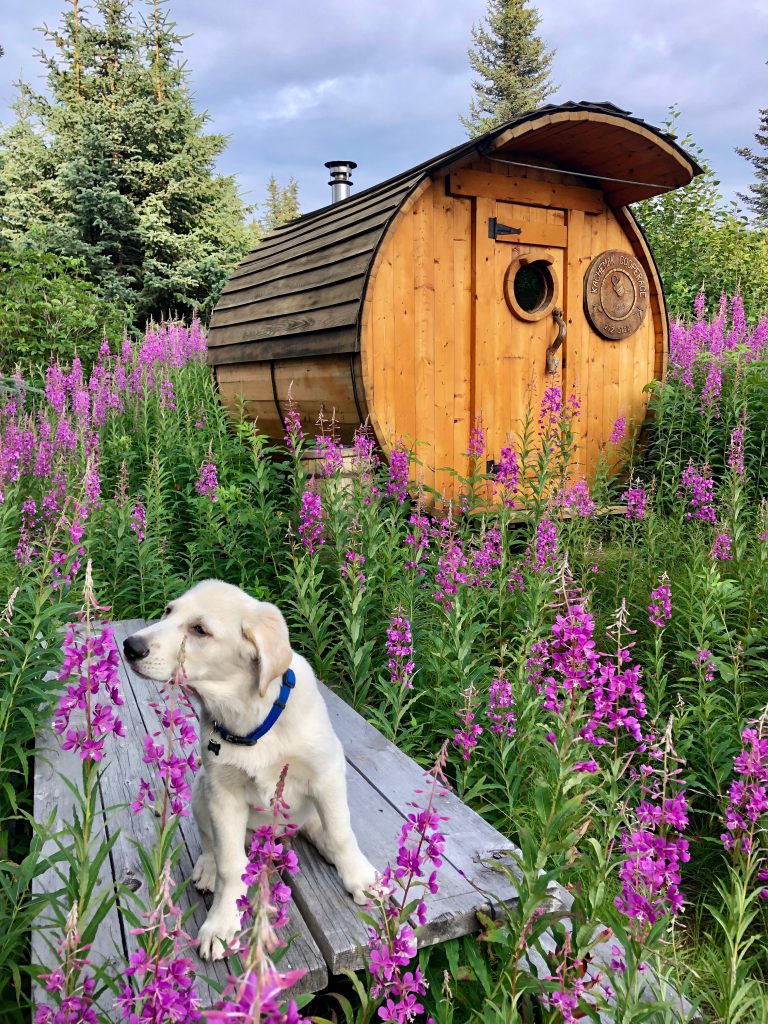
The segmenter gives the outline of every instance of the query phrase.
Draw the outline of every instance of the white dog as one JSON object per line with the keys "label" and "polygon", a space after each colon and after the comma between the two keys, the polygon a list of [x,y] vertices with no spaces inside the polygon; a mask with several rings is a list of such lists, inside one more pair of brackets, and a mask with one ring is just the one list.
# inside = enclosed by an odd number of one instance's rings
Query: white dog
{"label": "white dog", "polygon": [[[357,903],[365,902],[365,891],[375,882],[376,872],[361,851],[351,828],[346,789],[346,769],[343,748],[334,732],[313,671],[305,659],[291,650],[286,622],[276,606],[256,600],[230,584],[207,579],[168,605],[161,620],[126,639],[123,648],[132,668],[147,679],[168,680],[177,668],[183,644],[183,665],[189,686],[202,702],[200,733],[203,766],[195,781],[192,805],[203,849],[191,876],[198,889],[215,892],[211,909],[198,935],[201,958],[221,959],[240,927],[236,902],[244,892],[245,848],[247,832],[272,819],[268,808],[284,764],[289,765],[284,794],[291,811],[291,819],[337,869],[345,886]],[[270,728],[254,742],[249,742],[262,725]]]}

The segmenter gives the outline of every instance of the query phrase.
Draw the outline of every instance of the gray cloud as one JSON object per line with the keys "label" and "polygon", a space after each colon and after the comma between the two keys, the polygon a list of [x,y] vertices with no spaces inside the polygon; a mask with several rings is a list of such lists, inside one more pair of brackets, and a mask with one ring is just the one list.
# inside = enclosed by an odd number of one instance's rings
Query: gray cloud
{"label": "gray cloud", "polygon": [[[329,201],[325,159],[346,158],[357,160],[356,188],[367,187],[462,141],[464,132],[457,118],[467,109],[471,94],[471,78],[466,55],[472,22],[484,16],[486,0],[389,0],[384,4],[363,0],[328,0],[321,8],[304,0],[286,0],[279,4],[241,0],[213,3],[175,1],[172,8],[181,32],[191,34],[184,47],[197,104],[211,114],[211,128],[230,135],[230,145],[218,164],[223,172],[236,175],[249,201],[259,200],[271,172],[283,181],[296,176],[304,210]],[[733,152],[735,146],[752,144],[760,107],[767,105],[768,7],[764,0],[729,0],[728,4],[627,0],[618,8],[583,0],[538,0],[544,39],[557,49],[553,77],[560,87],[555,99],[607,99],[658,125],[673,101],[682,108],[681,129],[691,132],[714,166],[728,198],[749,185],[752,168]],[[20,71],[33,80],[41,71],[31,52],[41,43],[32,26],[45,20],[55,24],[62,0],[30,0],[5,16],[5,57],[0,60],[0,108],[12,101],[11,83]]]}

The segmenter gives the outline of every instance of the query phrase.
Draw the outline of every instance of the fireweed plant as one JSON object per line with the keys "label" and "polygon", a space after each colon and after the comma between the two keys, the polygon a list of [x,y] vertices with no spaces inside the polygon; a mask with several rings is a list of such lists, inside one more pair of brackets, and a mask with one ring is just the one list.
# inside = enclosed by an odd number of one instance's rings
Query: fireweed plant
{"label": "fireweed plant", "polygon": [[[401,977],[420,967],[411,1017],[439,1022],[579,1019],[612,1001],[616,1020],[673,1021],[683,1016],[673,992],[686,993],[707,1019],[759,1021],[765,1018],[766,902],[763,811],[752,822],[761,748],[746,730],[764,739],[768,591],[768,320],[747,328],[740,313],[740,299],[725,300],[713,320],[673,324],[667,381],[651,386],[652,417],[641,445],[635,424],[616,422],[602,439],[604,460],[594,482],[576,474],[579,396],[548,388],[492,452],[481,420],[470,425],[464,458],[455,470],[458,498],[451,503],[422,484],[422,447],[403,438],[388,461],[368,431],[315,422],[295,404],[285,405],[284,441],[275,442],[219,402],[198,324],[152,326],[142,340],[104,347],[88,376],[78,362],[41,368],[39,389],[5,391],[0,408],[0,1015],[9,1021],[29,1020],[30,922],[41,913],[47,922],[51,1007],[71,998],[124,1000],[100,1020],[120,1020],[124,1009],[166,999],[159,971],[128,962],[118,971],[86,964],[104,901],[79,866],[100,854],[104,831],[84,796],[95,783],[74,780],[79,794],[73,822],[31,822],[31,763],[39,723],[50,717],[61,724],[68,754],[96,776],[121,739],[106,669],[92,700],[90,735],[77,705],[54,716],[57,701],[82,684],[57,679],[67,627],[79,608],[90,607],[92,646],[103,627],[98,621],[156,616],[169,599],[193,582],[213,575],[244,587],[285,610],[294,647],[311,659],[319,675],[422,765],[448,740],[445,774],[458,793],[520,847],[515,871],[520,901],[479,935],[418,952]],[[162,967],[191,955],[173,910],[181,881],[172,839],[147,851],[147,905],[133,904],[131,953],[143,951]],[[146,751],[139,814],[167,836],[187,806],[191,745],[182,746],[181,724],[172,714]],[[342,993],[353,1013],[400,1013],[403,996],[384,989],[374,998],[371,979]],[[270,974],[228,999],[257,998],[288,1016],[291,997]],[[218,998],[200,982],[173,997],[200,1001],[200,1013]],[[30,894],[36,874],[58,870],[58,893]],[[339,1006],[320,996],[303,1014],[330,1016]],[[547,885],[563,885],[571,905],[553,907]],[[87,656],[109,662],[109,641]],[[751,836],[751,855],[732,829]]]}

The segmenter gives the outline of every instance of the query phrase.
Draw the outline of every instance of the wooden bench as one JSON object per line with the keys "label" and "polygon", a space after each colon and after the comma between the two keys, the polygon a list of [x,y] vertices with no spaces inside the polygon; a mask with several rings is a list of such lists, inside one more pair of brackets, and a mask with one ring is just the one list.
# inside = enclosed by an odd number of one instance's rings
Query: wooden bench
{"label": "wooden bench", "polygon": [[[142,760],[144,737],[159,728],[149,701],[158,700],[158,686],[135,675],[122,659],[122,641],[146,624],[142,619],[114,622],[115,639],[121,656],[120,673],[126,739],[110,737],[99,795],[105,829],[117,837],[102,880],[104,890],[132,891],[141,897],[145,884],[135,844],[147,848],[155,842],[155,824],[149,810],[132,813],[129,807],[147,770]],[[426,789],[423,770],[324,685],[322,690],[335,729],[345,748],[349,798],[353,827],[364,852],[379,870],[395,860],[400,829],[417,791]],[[437,797],[437,811],[447,817],[442,830],[446,838],[444,863],[439,872],[439,894],[427,897],[428,919],[419,932],[420,945],[429,945],[474,932],[478,928],[477,913],[517,899],[512,878],[489,865],[512,864],[513,845],[452,793]],[[294,936],[280,968],[304,968],[307,972],[294,988],[298,992],[317,992],[344,968],[355,970],[365,967],[366,929],[336,873],[309,844],[299,838],[295,841],[301,872],[290,880],[294,900],[284,937]],[[71,817],[74,797],[61,778],[79,779],[81,767],[78,755],[62,751],[54,734],[44,731],[38,743],[35,771],[34,809],[36,821],[47,822],[54,812],[54,827],[62,827]],[[137,943],[123,914],[123,895],[103,923],[90,955],[93,962],[110,964],[117,977]],[[177,883],[187,879],[201,848],[192,817],[181,819],[181,853],[177,869]],[[33,934],[33,963],[51,967],[57,962],[52,948],[61,936],[50,931],[49,915],[42,915]],[[182,893],[179,904],[190,912],[186,929],[194,936],[206,915],[210,897],[202,897],[190,883]],[[226,962],[208,964],[194,955],[198,975],[208,975],[223,985],[229,975]],[[53,866],[36,880],[36,892],[58,892],[63,885]],[[108,995],[104,1010],[112,1004]]]}

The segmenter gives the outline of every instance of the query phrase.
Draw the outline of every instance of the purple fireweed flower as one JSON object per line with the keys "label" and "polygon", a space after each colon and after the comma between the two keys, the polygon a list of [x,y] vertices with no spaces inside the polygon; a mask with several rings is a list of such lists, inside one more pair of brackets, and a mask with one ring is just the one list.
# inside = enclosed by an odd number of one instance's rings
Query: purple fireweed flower
{"label": "purple fireweed flower", "polygon": [[396,448],[390,453],[389,478],[386,485],[386,497],[395,497],[398,504],[402,504],[406,501],[409,469],[409,455],[403,448]]}
{"label": "purple fireweed flower", "polygon": [[728,561],[733,559],[732,542],[730,534],[726,531],[720,528],[716,534],[710,553],[710,557],[714,560],[721,561]]}
{"label": "purple fireweed flower", "polygon": [[318,475],[323,478],[330,478],[343,468],[343,446],[328,435],[320,435],[315,439],[316,449],[320,458],[320,464]]}
{"label": "purple fireweed flower", "polygon": [[170,379],[165,379],[161,382],[160,397],[160,407],[161,411],[176,411],[174,391],[174,385]]}
{"label": "purple fireweed flower", "polygon": [[475,423],[470,432],[470,436],[467,454],[470,458],[478,459],[482,457],[486,446],[486,438],[481,419],[478,419]]}
{"label": "purple fireweed flower", "polygon": [[418,575],[424,575],[426,570],[421,563],[423,555],[429,550],[430,540],[430,523],[426,517],[417,512],[411,515],[409,519],[410,532],[406,535],[404,543],[411,548],[411,558],[404,564],[407,569],[416,568]]}
{"label": "purple fireweed flower", "polygon": [[501,493],[503,504],[511,508],[515,504],[514,496],[519,484],[519,466],[516,453],[513,447],[504,447],[496,464],[495,475],[495,495]]}
{"label": "purple fireweed flower", "polygon": [[284,418],[284,427],[285,429],[284,440],[287,447],[292,453],[296,453],[301,443],[305,437],[302,428],[301,420],[298,409],[295,405],[290,402]]}
{"label": "purple fireweed flower", "polygon": [[387,629],[386,644],[386,652],[388,656],[388,667],[391,684],[412,689],[412,677],[414,672],[413,649],[411,626],[407,617],[398,609],[394,614]]}
{"label": "purple fireweed flower", "polygon": [[37,550],[33,542],[37,529],[37,506],[34,498],[27,498],[22,505],[21,512],[21,523],[18,542],[15,553],[15,559],[19,565],[29,564],[37,554]]}
{"label": "purple fireweed flower", "polygon": [[697,647],[695,662],[699,667],[704,681],[709,682],[713,681],[715,672],[715,663],[711,651],[705,648]]}
{"label": "purple fireweed flower", "polygon": [[182,688],[184,679],[183,667],[179,666],[173,679],[163,685],[165,703],[149,702],[160,724],[160,728],[144,738],[144,761],[154,776],[154,782],[141,778],[138,794],[131,804],[132,813],[137,813],[144,807],[151,807],[164,824],[170,814],[182,817],[188,816],[191,791],[189,779],[199,768],[195,752],[197,740],[194,712],[188,697]]}
{"label": "purple fireweed flower", "polygon": [[323,516],[321,496],[318,492],[308,489],[302,493],[299,525],[298,530],[302,544],[311,555],[325,542],[323,535]]}
{"label": "purple fireweed flower", "polygon": [[369,505],[381,497],[381,492],[375,481],[375,474],[381,461],[376,449],[376,442],[364,426],[355,432],[353,443],[354,461],[362,491],[364,504]]}
{"label": "purple fireweed flower", "polygon": [[728,460],[727,464],[737,477],[742,480],[745,478],[744,451],[745,427],[743,424],[736,427],[732,430],[730,438]]}
{"label": "purple fireweed flower", "polygon": [[450,611],[453,606],[453,599],[457,595],[459,585],[468,583],[468,577],[465,571],[467,564],[467,559],[463,551],[461,540],[453,534],[452,525],[449,520],[445,520],[434,532],[440,540],[441,553],[438,557],[438,565],[435,580],[436,588],[433,594],[435,601],[441,605],[446,612]]}
{"label": "purple fireweed flower", "polygon": [[452,745],[460,751],[463,759],[467,763],[470,759],[473,751],[477,745],[479,737],[483,731],[482,727],[475,721],[475,707],[477,699],[477,693],[472,683],[460,694],[464,699],[463,707],[456,712],[459,718],[461,725],[455,729]]}
{"label": "purple fireweed flower", "polygon": [[341,576],[346,579],[362,587],[366,584],[366,576],[363,570],[366,561],[363,554],[352,549],[347,549],[344,554],[344,558],[341,567]]}
{"label": "purple fireweed flower", "polygon": [[[437,870],[441,867],[445,840],[439,830],[445,818],[435,811],[435,799],[438,779],[444,780],[445,744],[435,766],[426,808],[414,802],[400,833],[395,866],[388,865],[373,891],[374,899],[381,913],[381,920],[368,927],[369,945],[368,969],[372,977],[371,996],[382,1004],[379,1010],[380,1019],[405,1023],[414,1020],[414,1014],[420,1012],[418,1000],[426,991],[426,980],[418,966],[411,970],[406,970],[417,951],[416,935],[406,916],[412,904],[412,889],[419,888],[423,894],[416,904],[415,917],[422,925],[427,921],[426,893],[438,894]],[[390,900],[399,886],[401,892],[396,900]]]}
{"label": "purple fireweed flower", "polygon": [[203,1019],[200,1010],[201,1000],[197,993],[193,960],[183,954],[183,947],[192,941],[182,928],[182,909],[173,903],[170,863],[166,861],[161,874],[156,906],[147,914],[148,924],[133,931],[139,936],[140,948],[130,955],[129,964],[124,973],[128,981],[121,988],[115,1004],[121,1019],[134,1024],[162,1024],[173,1021],[195,1024]]}
{"label": "purple fireweed flower", "polygon": [[609,444],[618,445],[623,441],[626,435],[626,417],[622,416],[615,420],[609,439]]}
{"label": "purple fireweed flower", "polygon": [[702,414],[712,413],[715,417],[719,417],[719,405],[722,391],[723,377],[723,367],[720,359],[713,356],[709,362],[706,380],[701,393],[701,399],[700,410]]}
{"label": "purple fireweed flower", "polygon": [[[737,855],[755,853],[755,845],[765,834],[768,823],[768,718],[765,713],[754,725],[742,731],[743,750],[734,758],[735,777],[729,788],[729,800],[725,814],[726,831],[720,836],[725,848]],[[760,851],[758,882],[768,881],[768,849]],[[768,888],[761,890],[761,897],[768,900]]]}
{"label": "purple fireweed flower", "polygon": [[622,835],[623,860],[619,872],[622,889],[614,902],[618,909],[628,917],[634,930],[642,936],[661,917],[667,914],[678,915],[683,908],[683,896],[680,890],[681,865],[690,859],[689,844],[682,834],[688,823],[688,806],[684,789],[678,780],[679,768],[671,769],[670,764],[677,761],[668,733],[664,752],[652,748],[649,763],[640,766],[641,800],[634,812],[636,824]]}
{"label": "purple fireweed flower", "polygon": [[76,902],[67,915],[63,939],[58,948],[61,958],[61,966],[48,973],[41,974],[40,978],[48,995],[48,1001],[55,1005],[38,1006],[34,1019],[34,1024],[100,1024],[94,997],[95,979],[89,976],[86,969],[90,964],[86,956],[87,947],[83,945],[78,929],[78,907]]}
{"label": "purple fireweed flower", "polygon": [[[64,657],[58,678],[67,684],[54,713],[54,730],[61,738],[62,749],[77,751],[82,760],[100,761],[104,755],[104,745],[108,735],[125,736],[124,725],[113,709],[123,704],[119,687],[119,657],[111,627],[103,622],[93,626],[69,623],[62,647]],[[84,723],[72,726],[71,719],[76,710],[81,713],[77,717]]]}
{"label": "purple fireweed flower", "polygon": [[588,484],[584,479],[564,489],[559,497],[559,503],[561,507],[569,509],[581,518],[588,518],[594,515],[597,507],[590,494]]}
{"label": "purple fireweed flower", "polygon": [[198,478],[195,484],[195,491],[202,497],[206,497],[215,502],[217,498],[218,482],[216,465],[210,461],[201,465]]}
{"label": "purple fireweed flower", "polygon": [[54,412],[58,415],[62,414],[66,406],[66,399],[65,376],[61,368],[58,364],[54,364],[47,367],[46,374],[45,394],[47,400]]}
{"label": "purple fireweed flower", "polygon": [[516,730],[515,701],[511,683],[500,670],[491,683],[488,695],[488,708],[485,714],[491,723],[490,731],[504,738],[508,738],[514,735]]}
{"label": "purple fireweed flower", "polygon": [[482,544],[473,550],[471,556],[471,573],[469,577],[469,586],[478,586],[488,588],[492,587],[492,576],[493,570],[501,565],[502,547],[502,540],[500,531],[494,527],[487,530],[482,538]]}
{"label": "purple fireweed flower", "polygon": [[713,482],[710,469],[706,463],[701,472],[690,462],[681,475],[681,497],[688,498],[688,510],[685,514],[685,519],[690,520],[694,518],[704,522],[715,523],[717,519],[717,512],[714,505],[713,488]]}
{"label": "purple fireweed flower", "polygon": [[535,538],[533,544],[526,553],[525,564],[534,572],[544,571],[548,573],[553,572],[557,559],[558,548],[557,531],[555,524],[551,520],[544,519],[538,524]]}
{"label": "purple fireweed flower", "polygon": [[672,617],[671,596],[671,585],[665,581],[666,577],[662,576],[659,581],[659,585],[651,592],[649,604],[647,609],[649,623],[656,626],[660,629],[664,629]]}
{"label": "purple fireweed flower", "polygon": [[644,518],[647,504],[647,493],[644,487],[640,486],[629,487],[621,494],[621,500],[627,504],[626,518],[641,520]]}
{"label": "purple fireweed flower", "polygon": [[146,533],[146,508],[139,500],[131,507],[130,516],[130,528],[135,534],[138,545],[144,540]]}

